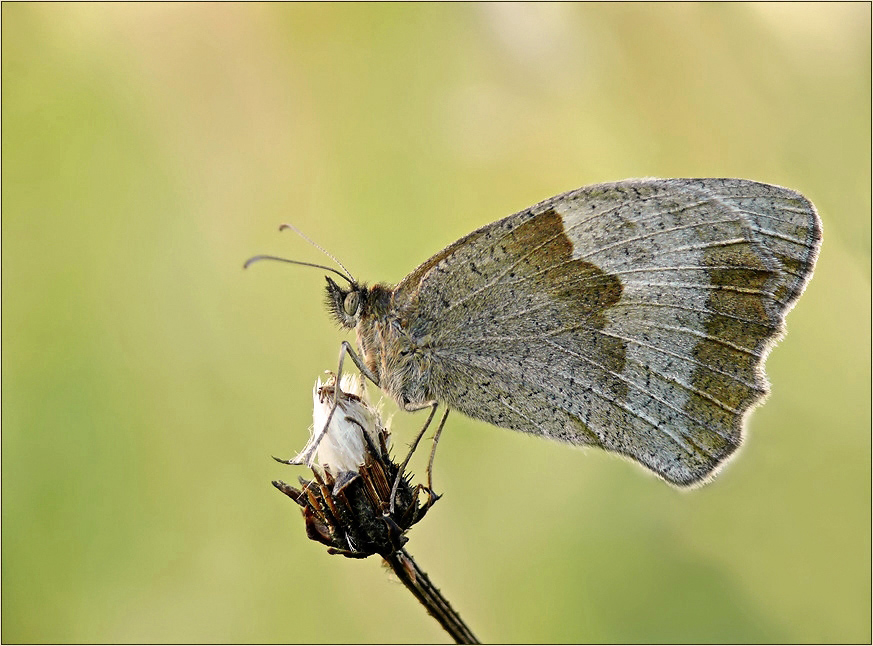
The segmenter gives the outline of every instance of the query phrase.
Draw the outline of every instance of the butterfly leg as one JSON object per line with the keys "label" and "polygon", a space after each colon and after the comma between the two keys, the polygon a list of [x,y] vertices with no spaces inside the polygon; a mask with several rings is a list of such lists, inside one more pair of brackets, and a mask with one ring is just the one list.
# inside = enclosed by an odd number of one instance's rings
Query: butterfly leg
{"label": "butterfly leg", "polygon": [[447,418],[449,413],[450,409],[447,407],[441,419],[433,439],[433,443],[427,467],[427,491],[429,499],[425,506],[426,510],[441,497],[434,492],[432,484],[433,465],[437,446]]}
{"label": "butterfly leg", "polygon": [[429,403],[423,404],[420,408],[430,407],[431,411],[423,427],[416,437],[406,457],[400,466],[393,484],[390,497],[390,514],[393,515],[395,511],[395,497],[401,480],[405,470],[411,458],[424,434],[427,430],[432,421],[438,406],[438,402],[434,401]]}
{"label": "butterfly leg", "polygon": [[345,356],[349,355],[356,366],[364,376],[378,386],[379,382],[377,377],[367,367],[354,351],[348,341],[342,341],[336,376],[336,383],[334,391],[334,402],[323,427],[313,441],[308,444],[306,450],[295,458],[288,460],[273,457],[279,462],[292,465],[303,465],[312,466],[315,454],[320,443],[327,433],[332,419],[344,394],[341,389],[340,384]]}
{"label": "butterfly leg", "polygon": [[343,363],[345,356],[348,355],[364,377],[368,379],[378,387],[380,386],[379,379],[364,363],[354,350],[348,341],[342,341],[339,362],[337,372],[338,378],[341,376]]}

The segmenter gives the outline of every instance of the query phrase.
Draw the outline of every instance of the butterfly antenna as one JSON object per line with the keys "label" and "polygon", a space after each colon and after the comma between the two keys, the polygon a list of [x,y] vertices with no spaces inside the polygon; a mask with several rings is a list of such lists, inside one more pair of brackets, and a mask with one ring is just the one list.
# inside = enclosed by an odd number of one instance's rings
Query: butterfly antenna
{"label": "butterfly antenna", "polygon": [[320,251],[340,267],[346,274],[345,278],[353,284],[356,284],[352,278],[351,272],[335,257],[307,236],[295,226],[291,224],[285,223],[279,226],[280,231],[287,229],[291,230],[297,234],[310,244]]}
{"label": "butterfly antenna", "polygon": [[353,279],[349,276],[333,268],[318,264],[299,261],[268,255],[257,255],[248,259],[244,264],[243,268],[246,269],[252,264],[258,261],[265,260],[270,260],[283,262],[303,266],[318,268],[334,273],[346,280],[352,286],[356,285]]}

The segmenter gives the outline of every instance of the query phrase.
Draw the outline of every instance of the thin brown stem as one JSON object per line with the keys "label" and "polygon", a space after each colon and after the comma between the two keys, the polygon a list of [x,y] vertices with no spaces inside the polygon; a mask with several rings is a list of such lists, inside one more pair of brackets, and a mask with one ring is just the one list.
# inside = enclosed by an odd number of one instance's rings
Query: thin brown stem
{"label": "thin brown stem", "polygon": [[411,556],[405,549],[401,548],[384,558],[394,572],[403,583],[458,644],[476,644],[480,643],[469,628],[443,595],[432,583],[427,575],[415,562]]}

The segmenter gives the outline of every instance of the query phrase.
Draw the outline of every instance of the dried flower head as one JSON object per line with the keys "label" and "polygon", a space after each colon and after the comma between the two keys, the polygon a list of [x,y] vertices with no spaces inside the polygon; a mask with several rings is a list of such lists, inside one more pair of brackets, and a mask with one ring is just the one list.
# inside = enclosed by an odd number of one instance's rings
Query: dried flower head
{"label": "dried flower head", "polygon": [[[373,554],[387,555],[396,552],[407,540],[404,535],[410,527],[422,518],[431,503],[420,505],[418,498],[420,486],[413,487],[404,474],[399,479],[392,513],[391,493],[400,469],[389,457],[389,432],[383,424],[378,410],[368,402],[362,381],[346,375],[341,379],[338,400],[335,376],[331,375],[326,382],[318,380],[313,391],[313,428],[310,440],[301,455],[316,447],[318,459],[312,468],[315,479],[311,481],[300,479],[301,490],[276,480],[273,484],[302,507],[308,537],[329,546],[328,552],[361,559]],[[325,435],[317,441],[329,416],[330,422]],[[335,403],[337,409],[330,415]]]}

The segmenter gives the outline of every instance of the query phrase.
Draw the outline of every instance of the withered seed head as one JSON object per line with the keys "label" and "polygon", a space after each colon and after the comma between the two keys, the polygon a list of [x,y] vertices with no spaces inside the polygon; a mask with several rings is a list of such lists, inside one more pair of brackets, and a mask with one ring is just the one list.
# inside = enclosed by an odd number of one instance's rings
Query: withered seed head
{"label": "withered seed head", "polygon": [[[389,457],[389,433],[382,424],[378,411],[369,404],[362,385],[343,378],[339,404],[318,447],[318,463],[313,466],[314,480],[300,479],[300,490],[281,481],[272,484],[302,507],[308,537],[327,546],[329,552],[353,558],[364,558],[373,554],[387,555],[397,551],[408,539],[403,535],[423,517],[431,503],[421,505],[418,500],[419,486],[412,486],[405,475],[401,478],[396,495],[394,514],[390,513],[391,490],[400,468]],[[334,402],[336,379],[332,374],[326,383],[317,382],[314,392],[314,438],[320,432]]]}

